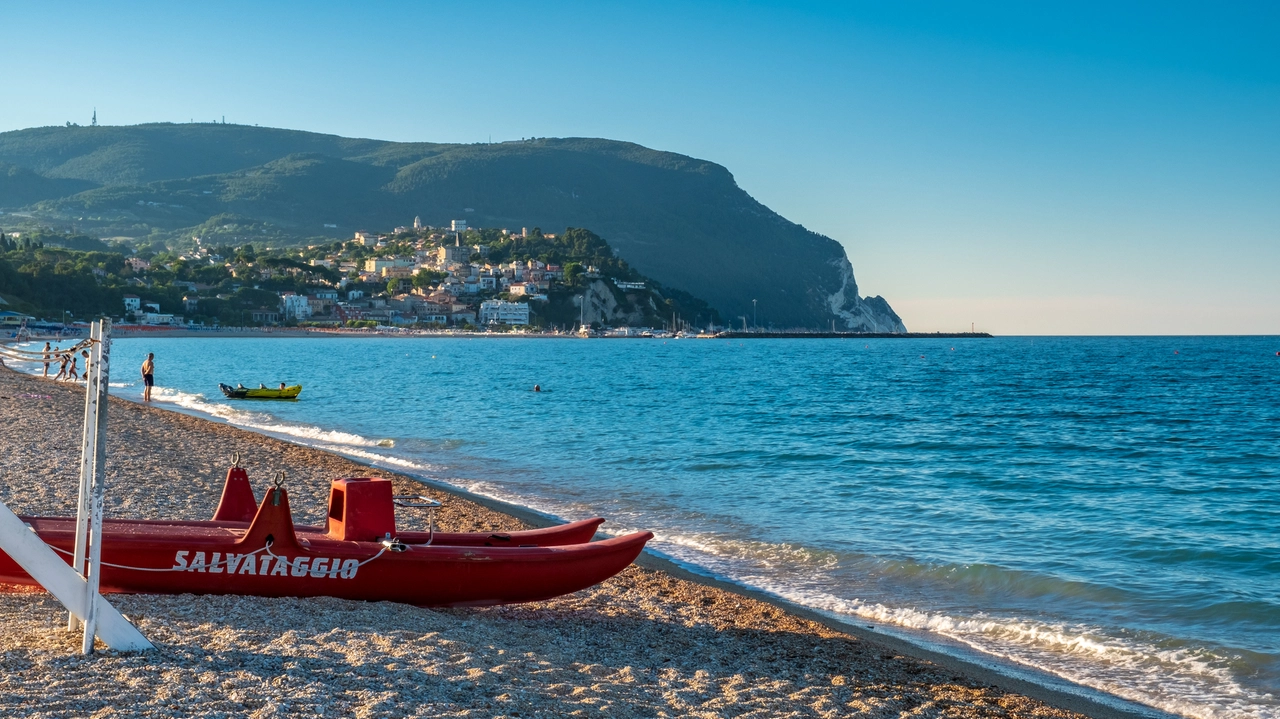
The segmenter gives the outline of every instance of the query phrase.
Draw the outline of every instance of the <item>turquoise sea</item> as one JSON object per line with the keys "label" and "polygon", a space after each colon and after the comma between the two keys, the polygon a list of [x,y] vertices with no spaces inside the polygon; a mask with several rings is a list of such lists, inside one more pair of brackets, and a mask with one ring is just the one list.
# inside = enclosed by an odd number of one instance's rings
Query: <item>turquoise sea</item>
{"label": "turquoise sea", "polygon": [[[862,624],[871,623],[1026,665],[1169,712],[1196,717],[1280,717],[1280,340],[1274,337],[1016,338],[945,340],[611,340],[373,337],[333,339],[123,339],[113,345],[113,392],[139,397],[137,367],[147,351],[155,351],[161,403],[574,519],[602,515],[611,531],[653,530],[655,550],[708,572]],[[273,385],[281,381],[305,385],[297,403],[246,404],[223,400],[217,382]]]}

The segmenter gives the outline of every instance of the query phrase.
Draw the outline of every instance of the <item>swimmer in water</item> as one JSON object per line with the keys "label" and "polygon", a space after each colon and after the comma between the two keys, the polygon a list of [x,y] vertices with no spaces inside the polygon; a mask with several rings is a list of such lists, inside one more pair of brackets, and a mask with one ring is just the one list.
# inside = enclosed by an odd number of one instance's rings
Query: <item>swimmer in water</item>
{"label": "swimmer in water", "polygon": [[540,385],[535,384],[534,388],[533,389],[534,392],[540,392],[542,391]]}

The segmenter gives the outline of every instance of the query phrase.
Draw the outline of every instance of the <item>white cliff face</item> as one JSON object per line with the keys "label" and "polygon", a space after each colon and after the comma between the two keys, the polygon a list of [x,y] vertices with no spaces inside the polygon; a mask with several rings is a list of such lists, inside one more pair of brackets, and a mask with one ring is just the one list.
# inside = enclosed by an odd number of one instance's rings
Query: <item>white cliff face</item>
{"label": "white cliff face", "polygon": [[894,333],[903,333],[907,331],[902,321],[881,296],[860,298],[852,267],[847,257],[842,256],[831,260],[831,264],[837,267],[840,273],[841,287],[827,298],[831,311],[835,316],[837,329],[859,332]]}
{"label": "white cliff face", "polygon": [[[645,315],[635,307],[628,309],[623,307],[618,301],[613,290],[606,281],[597,279],[588,285],[584,294],[573,301],[580,307],[585,298],[586,305],[581,314],[584,322],[588,325],[594,322],[614,326],[622,324],[639,326],[643,324]],[[650,299],[649,303],[650,309],[656,310]]]}

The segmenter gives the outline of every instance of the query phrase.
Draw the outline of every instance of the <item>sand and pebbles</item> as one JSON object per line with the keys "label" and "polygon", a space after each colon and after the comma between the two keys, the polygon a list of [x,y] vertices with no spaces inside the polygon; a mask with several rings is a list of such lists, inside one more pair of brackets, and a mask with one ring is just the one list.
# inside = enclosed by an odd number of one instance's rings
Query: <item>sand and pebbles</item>
{"label": "sand and pebbles", "polygon": [[[519,606],[440,610],[332,599],[271,599],[244,597],[113,595],[109,598],[159,647],[155,653],[78,655],[79,637],[65,631],[65,612],[53,597],[39,592],[0,593],[0,717],[277,717],[531,717],[535,716],[700,717],[1080,717],[986,682],[990,678],[915,658],[794,615],[765,602],[654,570],[634,566],[600,586],[555,600]],[[212,515],[232,452],[240,452],[259,493],[277,470],[285,470],[296,522],[320,523],[331,477],[385,475],[337,456],[175,413],[114,400],[110,407],[108,517],[204,519]],[[20,514],[67,515],[74,512],[84,389],[0,371],[0,498]],[[449,531],[511,530],[527,526],[516,518],[397,476],[401,491],[433,495],[447,503],[439,524]]]}

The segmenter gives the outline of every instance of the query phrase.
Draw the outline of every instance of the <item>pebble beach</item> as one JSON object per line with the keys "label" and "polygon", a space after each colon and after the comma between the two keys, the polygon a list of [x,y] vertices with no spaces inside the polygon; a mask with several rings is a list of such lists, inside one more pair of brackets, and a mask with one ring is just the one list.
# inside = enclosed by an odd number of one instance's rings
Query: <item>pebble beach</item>
{"label": "pebble beach", "polygon": [[[604,716],[631,717],[1081,717],[1078,713],[1028,697],[980,672],[917,657],[869,637],[846,633],[756,598],[658,568],[634,566],[601,585],[551,601],[513,606],[445,610],[331,599],[277,599],[225,596],[111,595],[107,597],[158,647],[156,652],[129,655],[103,650],[89,657],[79,655],[79,635],[65,631],[66,612],[52,596],[25,588],[3,586],[0,605],[0,715],[8,717],[515,717]],[[113,399],[109,408],[107,517],[203,520],[213,515],[231,456],[239,452],[259,495],[277,471],[284,471],[296,523],[322,524],[330,479],[344,476],[381,476],[395,479],[398,493],[427,494],[445,503],[437,522],[444,531],[507,531],[531,527],[529,522],[464,497],[334,455],[189,416]],[[0,499],[18,514],[67,516],[75,512],[84,386],[51,382],[0,369]]]}

